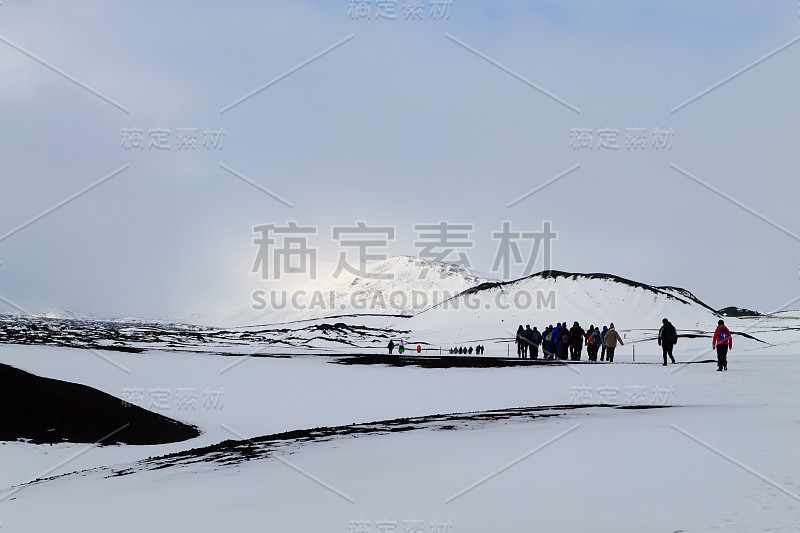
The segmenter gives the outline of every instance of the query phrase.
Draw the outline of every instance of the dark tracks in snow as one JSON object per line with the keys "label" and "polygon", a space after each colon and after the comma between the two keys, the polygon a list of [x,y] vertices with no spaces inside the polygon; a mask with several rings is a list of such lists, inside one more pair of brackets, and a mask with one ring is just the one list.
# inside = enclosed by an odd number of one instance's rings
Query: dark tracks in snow
{"label": "dark tracks in snow", "polygon": [[[478,429],[488,424],[499,422],[529,422],[534,420],[562,416],[572,411],[590,408],[625,409],[652,409],[670,407],[658,405],[624,406],[608,404],[578,404],[574,405],[539,406],[459,413],[440,414],[417,417],[408,417],[357,424],[296,430],[242,440],[228,440],[209,446],[149,459],[138,464],[144,471],[198,463],[217,463],[223,465],[236,465],[246,461],[265,458],[283,448],[350,437],[387,435],[418,430],[449,431]],[[126,468],[114,471],[113,475],[125,475],[137,472],[137,468]]]}

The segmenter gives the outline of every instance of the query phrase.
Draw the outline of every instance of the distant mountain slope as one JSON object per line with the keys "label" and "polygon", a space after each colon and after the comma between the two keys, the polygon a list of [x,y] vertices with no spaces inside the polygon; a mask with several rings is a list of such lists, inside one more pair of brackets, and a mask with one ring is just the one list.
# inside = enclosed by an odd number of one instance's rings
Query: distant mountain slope
{"label": "distant mountain slope", "polygon": [[556,271],[546,271],[511,282],[484,283],[409,319],[405,326],[419,336],[460,339],[496,337],[500,335],[512,335],[519,324],[530,324],[542,328],[548,325],[566,321],[570,326],[577,320],[586,329],[590,324],[605,325],[614,322],[618,329],[659,328],[662,317],[668,317],[680,328],[707,328],[716,323],[718,316],[715,310],[704,303],[687,290],[673,287],[657,287],[608,274],[595,273],[585,274]]}
{"label": "distant mountain slope", "polygon": [[364,268],[369,275],[360,277],[346,271],[333,280],[312,280],[303,284],[303,296],[295,298],[300,305],[295,305],[291,302],[292,292],[287,297],[278,290],[266,290],[260,295],[265,308],[261,310],[249,310],[238,313],[228,323],[241,326],[280,323],[336,316],[358,314],[412,316],[468,289],[491,280],[476,276],[461,266],[408,256],[394,256],[384,260],[370,263]]}

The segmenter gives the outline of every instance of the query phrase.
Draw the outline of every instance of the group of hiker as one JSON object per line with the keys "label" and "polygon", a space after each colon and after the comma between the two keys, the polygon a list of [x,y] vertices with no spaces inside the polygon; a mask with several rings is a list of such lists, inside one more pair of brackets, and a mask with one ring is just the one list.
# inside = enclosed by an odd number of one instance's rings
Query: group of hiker
{"label": "group of hiker", "polygon": [[467,354],[471,355],[473,352],[477,355],[483,355],[485,347],[482,345],[478,345],[473,348],[472,346],[466,347],[462,347],[450,348],[449,351],[450,354]]}
{"label": "group of hiker", "polygon": [[[390,340],[387,347],[390,355],[392,355],[395,345],[394,341],[395,340],[391,339]],[[404,344],[402,340],[399,340],[398,348],[398,352],[399,354],[403,354],[405,350],[405,348]]]}
{"label": "group of hiker", "polygon": [[[712,339],[712,349],[717,351],[717,362],[718,366],[717,371],[727,371],[727,353],[732,347],[732,335],[730,331],[724,323],[724,320],[720,319]],[[678,336],[675,328],[665,317],[662,322],[663,324],[658,333],[658,344],[662,347],[663,357],[663,366],[667,365],[668,356],[673,364],[676,362],[673,356],[673,347],[677,342]]]}
{"label": "group of hiker", "polygon": [[[570,329],[566,327],[567,322],[559,323],[554,327],[550,324],[542,333],[535,327],[519,325],[516,335],[517,357],[538,359],[540,346],[545,360],[568,360],[577,361],[581,359],[582,347],[586,346],[589,361],[597,361],[598,350],[600,353],[600,361],[613,362],[616,344],[625,345],[612,322],[608,327],[598,328],[592,324],[586,332],[576,320]],[[727,371],[727,352],[732,348],[731,331],[725,326],[724,321],[720,319],[712,340],[712,346],[717,352],[718,371]],[[662,347],[663,366],[667,366],[667,358],[675,365],[673,349],[678,340],[677,330],[668,319],[664,318],[658,333],[658,345]]]}
{"label": "group of hiker", "polygon": [[[599,352],[601,361],[613,362],[616,345],[624,345],[623,339],[616,330],[613,322],[601,329],[592,325],[585,331],[576,320],[571,328],[567,328],[567,322],[559,323],[555,326],[550,325],[541,332],[535,327],[519,325],[515,340],[518,358],[538,359],[540,347],[544,360],[563,360],[580,361],[583,347],[586,346],[589,361],[596,361]],[[712,347],[717,353],[718,371],[727,371],[727,352],[732,349],[732,334],[720,318],[712,340]],[[662,348],[663,366],[667,366],[668,359],[675,364],[673,349],[678,340],[677,330],[668,319],[664,318],[658,333],[658,345]],[[469,354],[484,355],[484,345],[475,346],[450,348],[449,354]],[[394,340],[390,340],[388,344],[390,356],[395,346]],[[404,345],[401,339],[397,348],[400,354],[404,353]]]}
{"label": "group of hiker", "polygon": [[550,325],[541,332],[535,327],[519,325],[516,335],[517,357],[538,359],[540,346],[544,360],[565,360],[580,361],[583,347],[587,346],[587,353],[589,361],[597,361],[598,352],[602,361],[613,362],[614,354],[617,344],[624,345],[623,340],[616,330],[613,323],[601,329],[592,325],[585,331],[576,320],[570,329],[565,322],[559,322],[555,327]]}

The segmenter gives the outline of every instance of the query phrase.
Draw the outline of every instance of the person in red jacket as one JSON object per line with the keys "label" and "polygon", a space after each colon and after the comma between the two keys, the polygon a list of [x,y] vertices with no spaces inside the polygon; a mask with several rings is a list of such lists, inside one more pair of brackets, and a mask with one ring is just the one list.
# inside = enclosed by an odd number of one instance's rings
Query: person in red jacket
{"label": "person in red jacket", "polygon": [[727,371],[727,353],[732,347],[732,336],[730,331],[724,324],[723,320],[718,320],[718,326],[715,331],[712,342],[712,348],[716,349],[718,361],[718,371]]}

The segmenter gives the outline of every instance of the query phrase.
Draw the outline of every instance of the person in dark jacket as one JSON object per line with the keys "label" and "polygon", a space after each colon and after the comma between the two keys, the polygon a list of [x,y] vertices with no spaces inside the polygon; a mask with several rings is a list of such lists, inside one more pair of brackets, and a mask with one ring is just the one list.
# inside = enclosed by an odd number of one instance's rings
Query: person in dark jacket
{"label": "person in dark jacket", "polygon": [[542,336],[535,326],[534,326],[531,332],[530,337],[531,345],[530,343],[529,352],[532,359],[538,359],[539,351],[539,347],[542,341]]}
{"label": "person in dark jacket", "polygon": [[517,348],[517,354],[518,358],[524,358],[525,336],[525,331],[522,325],[520,324],[517,331],[515,340]]}
{"label": "person in dark jacket", "polygon": [[676,328],[669,322],[667,318],[662,319],[662,326],[659,331],[658,336],[658,344],[662,347],[663,355],[663,366],[667,366],[667,357],[668,357],[674,365],[676,362],[673,356],[673,348],[676,343],[678,338]]}
{"label": "person in dark jacket", "polygon": [[585,341],[586,333],[576,320],[570,330],[570,353],[572,361],[578,361],[581,357],[582,348]]}
{"label": "person in dark jacket", "polygon": [[587,349],[588,357],[590,361],[597,361],[597,355],[601,345],[603,341],[599,328],[592,327],[591,332],[587,341]]}
{"label": "person in dark jacket", "polygon": [[527,357],[530,358],[532,354],[533,346],[533,331],[528,323],[525,330],[525,352]]}
{"label": "person in dark jacket", "polygon": [[569,350],[571,337],[565,322],[559,330],[558,328],[558,358],[561,360],[568,360],[569,356]]}
{"label": "person in dark jacket", "polygon": [[550,360],[554,359],[553,338],[553,326],[549,325],[542,334],[543,359]]}
{"label": "person in dark jacket", "polygon": [[388,351],[390,355],[392,355],[394,347],[395,346],[393,340],[390,339],[389,343],[388,344]]}
{"label": "person in dark jacket", "polygon": [[715,331],[712,342],[712,348],[716,349],[718,360],[718,371],[727,371],[727,353],[732,347],[732,335],[729,329],[724,324],[723,320],[718,320],[718,326]]}

